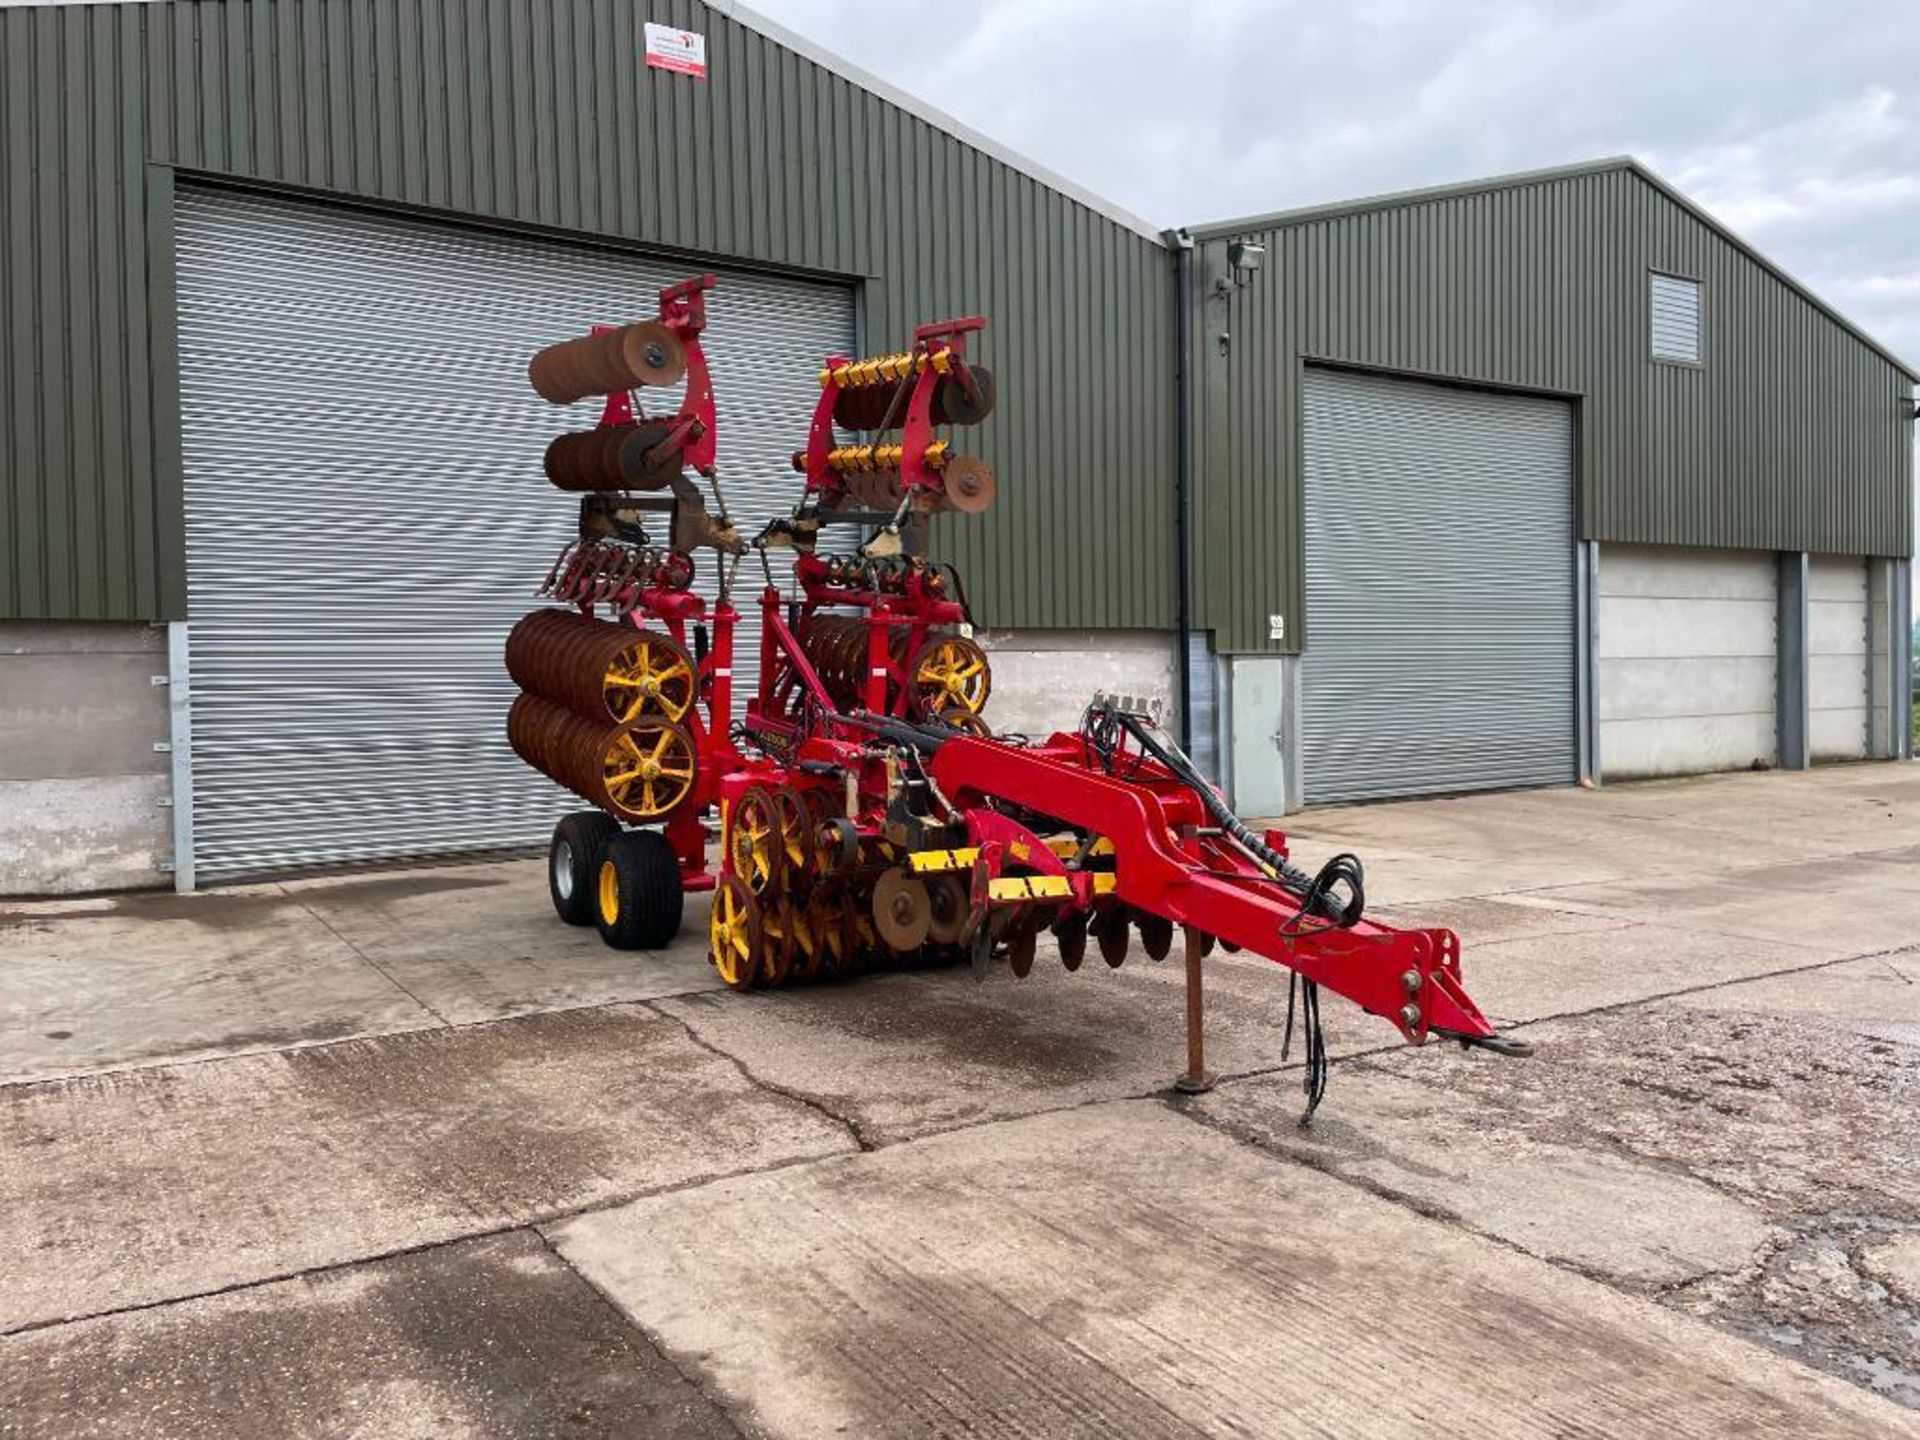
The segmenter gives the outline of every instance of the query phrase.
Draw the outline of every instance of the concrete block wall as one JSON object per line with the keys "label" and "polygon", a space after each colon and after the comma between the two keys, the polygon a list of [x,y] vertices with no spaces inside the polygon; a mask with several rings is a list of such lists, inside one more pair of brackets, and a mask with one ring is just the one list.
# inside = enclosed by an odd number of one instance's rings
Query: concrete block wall
{"label": "concrete block wall", "polygon": [[169,739],[168,689],[152,679],[167,672],[166,631],[148,625],[47,622],[0,622],[0,896],[42,895],[157,886],[171,882],[161,867],[171,856],[170,756],[152,747]]}
{"label": "concrete block wall", "polygon": [[1868,562],[1857,556],[1810,555],[1808,569],[1807,637],[1809,740],[1810,757],[1816,762],[1865,758],[1870,752],[1872,621]]}
{"label": "concrete block wall", "polygon": [[1597,579],[1597,694],[1600,773],[1607,780],[1728,770],[1777,761],[1777,582],[1775,557],[1771,552],[1601,545]]}
{"label": "concrete block wall", "polygon": [[986,713],[995,730],[1042,738],[1055,731],[1076,729],[1085,708],[1097,690],[1162,700],[1167,727],[1177,735],[1177,649],[1174,634],[1147,631],[981,630],[974,636],[991,657],[993,681]]}

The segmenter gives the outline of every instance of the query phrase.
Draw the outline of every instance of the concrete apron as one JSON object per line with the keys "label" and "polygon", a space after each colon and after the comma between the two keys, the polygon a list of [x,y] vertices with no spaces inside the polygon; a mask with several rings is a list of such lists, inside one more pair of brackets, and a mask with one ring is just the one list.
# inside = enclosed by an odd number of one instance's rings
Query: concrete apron
{"label": "concrete apron", "polygon": [[1297,1165],[1278,1163],[1149,1101],[1107,1105],[956,1134],[872,1154],[731,1181],[562,1223],[548,1230],[559,1251],[683,1363],[700,1368],[729,1409],[780,1436],[993,1436],[1402,1435],[1468,1423],[1479,1435],[1886,1435],[1920,1428],[1875,1398],[1651,1305],[1461,1233]]}

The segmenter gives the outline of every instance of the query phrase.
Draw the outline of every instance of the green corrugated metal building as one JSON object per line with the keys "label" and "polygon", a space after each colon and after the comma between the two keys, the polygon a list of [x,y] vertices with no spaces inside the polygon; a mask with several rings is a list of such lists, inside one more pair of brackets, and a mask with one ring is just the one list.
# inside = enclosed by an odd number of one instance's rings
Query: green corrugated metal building
{"label": "green corrugated metal building", "polygon": [[[517,375],[528,348],[593,320],[634,318],[666,279],[711,268],[723,479],[750,520],[781,507],[817,358],[897,346],[920,320],[978,310],[1003,400],[976,442],[1001,479],[994,509],[938,527],[996,654],[996,719],[1011,730],[1059,723],[1094,686],[1169,694],[1196,749],[1250,813],[1315,801],[1903,752],[1914,373],[1649,174],[1625,160],[1164,233],[735,5],[684,0],[170,0],[0,11],[0,355],[0,890],[88,888],[521,843],[545,806],[498,742],[497,642],[569,512],[537,479],[538,441],[557,427]],[[648,22],[693,32],[706,46],[703,78],[646,65]]]}

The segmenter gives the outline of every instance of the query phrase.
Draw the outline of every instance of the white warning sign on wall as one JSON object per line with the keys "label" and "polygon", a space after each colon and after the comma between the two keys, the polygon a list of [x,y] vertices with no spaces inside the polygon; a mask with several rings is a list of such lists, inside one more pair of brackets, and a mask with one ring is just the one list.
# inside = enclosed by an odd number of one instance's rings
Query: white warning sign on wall
{"label": "white warning sign on wall", "polygon": [[644,25],[646,66],[705,79],[707,72],[704,35],[650,22]]}

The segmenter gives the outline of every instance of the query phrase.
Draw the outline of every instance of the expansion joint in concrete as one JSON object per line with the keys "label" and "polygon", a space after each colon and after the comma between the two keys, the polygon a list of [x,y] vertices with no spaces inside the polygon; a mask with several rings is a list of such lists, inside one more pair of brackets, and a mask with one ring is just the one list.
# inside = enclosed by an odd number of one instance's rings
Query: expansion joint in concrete
{"label": "expansion joint in concrete", "polygon": [[698,1394],[711,1404],[739,1440],[752,1440],[761,1432],[737,1412],[739,1407],[729,1397],[713,1388],[706,1373],[697,1366],[687,1364],[653,1332],[624,1310],[610,1293],[570,1260],[553,1242],[542,1226],[536,1225],[530,1230],[550,1257],[586,1286],[619,1324],[642,1342]]}

